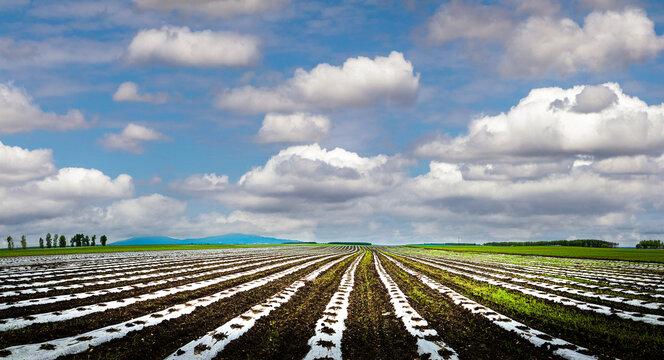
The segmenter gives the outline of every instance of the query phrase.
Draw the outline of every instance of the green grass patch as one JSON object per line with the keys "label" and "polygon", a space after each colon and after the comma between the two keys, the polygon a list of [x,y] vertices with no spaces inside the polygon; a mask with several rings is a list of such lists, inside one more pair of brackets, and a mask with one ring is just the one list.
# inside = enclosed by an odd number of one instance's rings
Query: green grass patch
{"label": "green grass patch", "polygon": [[516,319],[530,326],[582,346],[588,346],[596,352],[619,357],[635,359],[656,358],[655,354],[664,346],[664,330],[660,327],[633,321],[620,319],[616,316],[607,316],[550,302],[496,286],[458,276],[430,266],[396,256],[400,261],[467,296],[472,299],[498,312]]}
{"label": "green grass patch", "polygon": [[418,245],[410,245],[410,247],[426,249],[467,253],[484,253],[505,254],[534,255],[560,257],[617,260],[636,261],[657,262],[664,263],[664,249],[631,249],[609,248],[593,248],[562,246],[455,246],[440,246]]}

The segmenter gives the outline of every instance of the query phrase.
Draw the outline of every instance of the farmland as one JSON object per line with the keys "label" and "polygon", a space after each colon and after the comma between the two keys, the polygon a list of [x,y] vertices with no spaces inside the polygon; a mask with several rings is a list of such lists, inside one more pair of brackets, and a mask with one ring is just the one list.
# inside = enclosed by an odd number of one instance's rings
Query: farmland
{"label": "farmland", "polygon": [[510,254],[445,251],[424,248],[341,245],[323,246],[228,247],[185,250],[136,251],[6,257],[0,258],[0,358],[13,359],[167,359],[536,359],[635,359],[660,358],[664,342],[664,263],[533,256]]}

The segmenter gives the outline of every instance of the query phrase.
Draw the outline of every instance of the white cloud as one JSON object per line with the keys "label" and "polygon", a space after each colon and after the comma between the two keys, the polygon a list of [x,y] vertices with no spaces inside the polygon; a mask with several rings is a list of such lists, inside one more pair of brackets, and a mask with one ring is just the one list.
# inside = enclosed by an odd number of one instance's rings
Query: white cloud
{"label": "white cloud", "polygon": [[117,102],[147,102],[157,104],[161,104],[165,103],[168,99],[168,95],[165,93],[148,94],[150,93],[139,94],[137,84],[133,82],[125,82],[120,85],[116,91],[113,96],[113,100]]}
{"label": "white cloud", "polygon": [[326,63],[320,64],[308,72],[303,69],[297,69],[293,77],[277,87],[269,88],[257,88],[250,86],[225,91],[216,98],[215,105],[219,108],[241,113],[287,112],[311,109],[330,109],[360,107],[377,104],[398,105],[408,104],[414,101],[419,85],[419,74],[414,74],[412,63],[406,60],[401,53],[394,51],[386,57],[378,56],[373,59],[361,57],[347,59],[341,67],[330,65]]}
{"label": "white cloud", "polygon": [[4,84],[0,83],[0,133],[15,133],[40,129],[47,130],[57,130],[61,131],[73,129],[85,128],[90,125],[85,121],[83,114],[78,110],[69,110],[65,115],[59,115],[52,112],[43,112],[38,105],[33,103],[31,96],[22,88],[16,86],[11,82]]}
{"label": "white cloud", "polygon": [[108,134],[102,139],[99,140],[102,147],[110,151],[117,150],[124,151],[132,153],[139,154],[144,152],[143,143],[150,141],[166,141],[170,140],[167,136],[153,129],[142,126],[133,123],[129,123],[119,134]]}
{"label": "white cloud", "polygon": [[390,171],[390,159],[383,155],[365,158],[340,148],[329,150],[322,148],[317,144],[310,145],[289,147],[271,158],[264,166],[255,168],[243,175],[238,182],[240,188],[251,193],[277,197],[314,198],[321,200],[334,202],[343,201],[355,197],[378,193],[387,188],[395,181],[395,174]]}
{"label": "white cloud", "polygon": [[644,155],[638,155],[636,156],[622,156],[611,158],[601,160],[592,164],[593,169],[597,172],[603,174],[655,174],[664,172],[664,154],[658,158],[656,158]]}
{"label": "white cloud", "polygon": [[55,167],[52,162],[52,151],[48,149],[27,150],[17,146],[12,146],[4,145],[0,140],[0,186],[5,185],[23,182],[46,176],[55,172]]}
{"label": "white cloud", "polygon": [[495,40],[503,38],[505,34],[511,32],[514,25],[507,11],[501,8],[493,6],[473,5],[453,1],[447,4],[442,5],[435,14],[429,21],[427,25],[428,35],[428,41],[434,43],[441,44],[460,39],[467,39],[484,40],[488,39]]}
{"label": "white cloud", "polygon": [[260,41],[255,36],[241,35],[231,32],[217,32],[209,30],[199,31],[192,31],[187,27],[164,26],[160,29],[141,30],[133,39],[127,50],[127,58],[130,62],[139,63],[159,63],[197,67],[247,66],[256,62],[260,56],[259,45]]}
{"label": "white cloud", "polygon": [[28,191],[41,194],[43,196],[53,198],[60,198],[69,200],[76,198],[96,199],[101,198],[116,198],[130,196],[133,194],[133,182],[131,176],[124,174],[119,175],[115,180],[96,169],[70,168],[62,168],[57,173],[42,180],[29,183],[25,187]]}
{"label": "white cloud", "polygon": [[174,183],[172,188],[192,193],[207,198],[213,197],[223,203],[245,211],[269,213],[274,212],[291,214],[305,212],[310,219],[313,212],[322,212],[321,217],[325,213],[324,209],[336,208],[342,211],[350,203],[358,199],[377,195],[389,189],[405,177],[404,168],[408,162],[397,156],[392,158],[382,155],[371,157],[362,157],[355,153],[339,148],[329,150],[322,148],[317,144],[287,147],[268,160],[264,166],[256,167],[246,173],[234,184],[227,184],[227,177],[218,177],[214,174],[193,176],[181,182]]}
{"label": "white cloud", "polygon": [[83,211],[89,206],[97,202],[132,196],[134,191],[133,179],[128,175],[122,174],[113,179],[96,169],[68,168],[63,168],[53,175],[7,186],[0,186],[0,196],[3,200],[0,204],[0,223],[9,224],[23,224],[34,220],[56,218]]}
{"label": "white cloud", "polygon": [[597,113],[607,108],[617,102],[618,98],[615,92],[607,87],[599,85],[601,86],[586,86],[580,93],[576,95],[576,103],[570,110],[581,113]]}
{"label": "white cloud", "polygon": [[229,179],[227,175],[217,176],[214,172],[209,174],[193,175],[183,180],[183,181],[172,184],[172,188],[184,192],[189,192],[193,193],[219,191],[226,189],[229,183]]}
{"label": "white cloud", "polygon": [[318,142],[328,137],[331,126],[329,119],[325,116],[319,115],[313,115],[305,113],[282,114],[268,113],[265,117],[262,125],[257,135],[257,141],[261,143],[290,142]]}
{"label": "white cloud", "polygon": [[153,229],[157,226],[163,226],[183,215],[186,209],[186,203],[181,201],[164,196],[160,194],[152,194],[136,198],[121,200],[114,203],[103,209],[98,209],[101,222],[105,223],[109,229],[125,227],[129,227],[134,229],[140,226],[148,226]]}
{"label": "white cloud", "polygon": [[[645,154],[660,154],[664,149],[664,105],[650,106],[638,98],[625,95],[618,84],[608,83],[600,87],[576,86],[570,89],[552,88],[534,89],[508,112],[493,116],[485,116],[475,120],[470,124],[468,134],[450,138],[441,137],[418,144],[414,151],[417,156],[451,160],[472,160],[477,159],[519,161],[528,158],[556,158],[579,155],[612,156]],[[584,112],[580,114],[578,105]]]}
{"label": "white cloud", "polygon": [[176,10],[188,13],[190,12],[203,14],[209,16],[214,16],[227,18],[232,16],[246,14],[256,14],[278,9],[291,0],[190,0],[186,1],[174,0],[133,0],[139,7],[164,11],[169,11]]}
{"label": "white cloud", "polygon": [[656,34],[653,21],[649,19],[645,11],[634,8],[629,8],[619,11],[593,12],[586,17],[582,27],[569,18],[531,17],[519,26],[507,41],[504,55],[500,68],[505,74],[522,76],[537,75],[548,72],[567,74],[583,70],[602,71],[624,67],[632,63],[644,61],[657,56],[664,47],[664,38]]}

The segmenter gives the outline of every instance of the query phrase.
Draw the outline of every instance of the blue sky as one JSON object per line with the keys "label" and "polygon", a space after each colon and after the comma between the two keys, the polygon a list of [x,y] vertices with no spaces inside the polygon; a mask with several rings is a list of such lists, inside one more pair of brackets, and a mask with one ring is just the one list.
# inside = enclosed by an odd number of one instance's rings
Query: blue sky
{"label": "blue sky", "polygon": [[106,233],[116,240],[142,235],[193,237],[238,232],[318,241],[367,240],[382,243],[548,239],[594,237],[631,245],[643,238],[661,238],[664,201],[664,86],[662,82],[664,39],[664,7],[660,2],[607,0],[553,1],[342,1],[336,2],[196,0],[58,1],[9,0],[0,2],[0,234],[27,234],[34,244],[42,233]]}

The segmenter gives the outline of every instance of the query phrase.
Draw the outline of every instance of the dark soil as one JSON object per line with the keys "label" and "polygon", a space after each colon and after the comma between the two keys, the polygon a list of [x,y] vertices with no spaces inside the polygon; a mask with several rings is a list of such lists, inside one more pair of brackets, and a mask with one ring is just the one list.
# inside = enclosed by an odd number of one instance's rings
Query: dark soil
{"label": "dark soil", "polygon": [[132,332],[123,338],[114,340],[76,355],[65,357],[67,359],[163,359],[190,341],[203,336],[208,332],[222,325],[228,321],[285,288],[293,282],[326,262],[321,262],[258,288],[237,294],[230,298],[219,301],[205,307],[200,307],[191,314],[167,321],[155,326],[148,327],[136,332]]}
{"label": "dark soil", "polygon": [[443,341],[456,351],[461,359],[552,359],[557,358],[552,354],[537,348],[522,338],[498,328],[485,318],[474,314],[456,305],[447,297],[423,284],[416,278],[404,272],[382,256],[383,266],[407,297],[410,304],[438,333],[442,337]]}
{"label": "dark soil", "polygon": [[[401,258],[402,262],[479,303],[536,329],[578,345],[589,348],[593,354],[629,359],[661,359],[661,350],[664,345],[664,329],[658,326],[622,319],[615,315],[607,316],[586,311],[543,300],[532,299],[533,303],[542,302],[546,304],[546,313],[528,313],[485,298],[455,283],[450,279],[457,278],[462,278],[428,266]],[[552,315],[567,314],[563,319],[586,319],[579,327],[570,322],[558,320]],[[501,288],[499,289],[516,296],[525,296],[519,292]],[[485,284],[468,279],[467,281],[474,286],[480,286]],[[601,328],[608,329],[602,332]]]}
{"label": "dark soil", "polygon": [[387,291],[381,282],[375,269],[371,252],[367,253],[358,268],[355,277],[355,286],[350,296],[349,317],[346,321],[346,329],[343,334],[342,347],[343,359],[418,359],[416,339],[408,333],[400,320],[394,314],[394,310]]}
{"label": "dark soil", "polygon": [[[29,299],[76,293],[78,293],[84,290],[89,291],[100,290],[111,287],[116,287],[130,285],[137,283],[156,281],[173,277],[173,275],[166,275],[147,279],[139,279],[108,284],[103,284],[88,286],[84,288],[79,288],[63,290],[56,290],[45,293],[20,295],[2,298],[2,302],[9,302]],[[209,269],[201,270],[192,267],[191,272],[185,272],[176,275],[179,276],[189,275],[224,267],[231,267],[237,265],[229,265],[219,264],[219,267]],[[77,283],[95,282],[92,279],[87,281],[78,281]],[[218,276],[219,275],[214,275],[211,277]]]}
{"label": "dark soil", "polygon": [[235,341],[230,343],[219,355],[217,359],[272,359],[276,360],[287,359],[302,359],[309,350],[308,339],[315,335],[315,328],[317,320],[321,318],[327,304],[332,296],[337,290],[344,272],[355,258],[355,256],[336,265],[299,290],[288,303],[283,305],[268,316],[259,320],[251,330]]}
{"label": "dark soil", "polygon": [[[0,310],[0,318],[12,318],[41,313],[49,312],[105,302],[131,297],[163,289],[166,289],[189,283],[211,279],[226,275],[228,273],[218,273],[203,276],[193,279],[188,279],[142,288],[138,288],[123,292],[91,297],[83,299],[77,299],[69,301],[61,301],[56,303],[23,307],[12,308]],[[112,287],[119,287],[144,282],[149,282],[172,278],[174,275],[166,275],[161,277],[117,283],[109,285],[104,285],[85,287],[85,291],[92,291]],[[214,270],[237,266],[234,264],[230,264],[208,269],[200,270],[193,269],[189,272],[177,274],[176,276],[187,276]],[[274,260],[252,266],[248,266],[237,271],[245,271],[270,264],[279,260]],[[74,293],[81,292],[82,289],[72,289],[67,293]],[[44,293],[39,295],[29,295],[33,297],[45,297]],[[241,265],[251,265],[249,262]]]}
{"label": "dark soil", "polygon": [[[648,309],[617,302],[609,301],[596,298],[587,297],[567,292],[553,290],[548,288],[535,285],[526,284],[519,282],[495,278],[497,280],[522,286],[569,298],[601,305],[632,312],[643,312],[651,314],[664,315],[664,309]],[[453,268],[459,271],[468,271],[463,269],[458,268],[459,265],[427,259],[428,261]],[[637,298],[649,301],[653,301],[660,302],[660,300],[654,300],[642,296],[638,297],[620,294],[618,293],[612,293],[616,295],[627,298]],[[580,287],[576,286],[577,289],[599,293],[597,290]],[[550,284],[572,288],[575,287],[565,284],[557,284],[550,281]],[[466,265],[464,266],[474,268],[480,271],[489,272],[490,274],[490,270],[480,269],[473,267],[473,265]],[[541,282],[547,282],[539,279],[529,279],[525,278],[523,279]],[[474,274],[491,278],[492,277],[488,275],[472,273]]]}
{"label": "dark soil", "polygon": [[[209,295],[239,284],[274,273],[278,272],[307,261],[304,259],[299,262],[279,267],[260,273],[216,284],[205,288],[192,291],[188,291],[152,300],[138,303],[125,307],[92,314],[78,318],[64,321],[33,325],[25,328],[3,332],[0,338],[0,348],[21,344],[41,342],[51,339],[66,337],[121,322],[153,312],[161,310],[177,304],[184,303],[190,300]],[[75,300],[69,304],[73,307],[78,306]]]}

